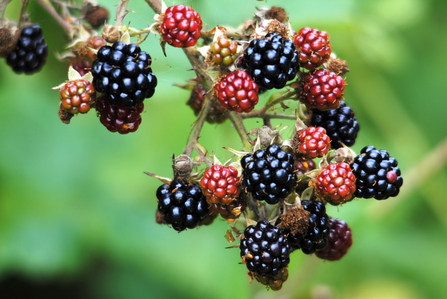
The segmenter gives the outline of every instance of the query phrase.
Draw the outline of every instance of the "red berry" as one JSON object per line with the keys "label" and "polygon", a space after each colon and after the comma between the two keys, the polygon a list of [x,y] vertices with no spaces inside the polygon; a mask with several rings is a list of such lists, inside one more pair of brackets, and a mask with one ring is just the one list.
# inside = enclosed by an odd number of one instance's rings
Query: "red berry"
{"label": "red berry", "polygon": [[305,78],[304,89],[305,98],[304,100],[307,107],[314,110],[316,108],[322,111],[329,109],[334,109],[339,106],[344,94],[345,86],[344,79],[333,72],[323,69],[320,69],[309,72]]}
{"label": "red berry", "polygon": [[252,111],[254,107],[258,102],[259,99],[258,94],[258,86],[246,72],[242,70],[238,70],[229,74],[215,86],[215,92],[219,99],[222,106],[228,110],[235,111],[239,113]]}
{"label": "red berry", "polygon": [[211,204],[218,204],[227,205],[233,201],[239,194],[240,179],[238,176],[238,172],[233,166],[214,165],[205,172],[203,177],[201,180],[201,186],[204,194],[207,198],[207,201]]}
{"label": "red berry", "polygon": [[121,134],[126,134],[131,132],[135,132],[138,128],[141,122],[141,118],[140,114],[144,111],[144,103],[137,104],[134,108],[129,108],[120,105],[116,106],[111,106],[104,98],[100,98],[96,103],[96,108],[99,114],[101,123],[111,132],[117,132]]}
{"label": "red berry", "polygon": [[317,157],[321,157],[327,154],[327,153],[330,148],[330,137],[326,134],[326,130],[322,127],[310,127],[300,132],[299,137],[301,143],[299,147],[300,153],[304,156],[312,159]]}
{"label": "red berry", "polygon": [[169,44],[173,46],[182,48],[194,46],[199,39],[202,27],[202,21],[200,15],[190,7],[179,4],[179,5],[169,7],[165,12],[161,26],[160,25],[160,30],[163,35],[164,40]]}
{"label": "red berry", "polygon": [[68,81],[60,91],[60,96],[62,110],[63,109],[71,114],[86,113],[90,110],[91,106],[94,102],[95,94],[95,90],[92,84],[84,79],[79,79],[81,80]]}
{"label": "red berry", "polygon": [[316,256],[322,259],[330,261],[340,260],[348,251],[352,244],[352,235],[351,230],[345,221],[334,218],[329,219],[330,225],[330,233],[328,239],[328,245],[323,249],[315,252]]}
{"label": "red berry", "polygon": [[297,49],[299,53],[300,61],[301,66],[309,70],[312,70],[320,66],[324,63],[328,61],[331,54],[331,46],[327,32],[307,27],[301,29],[295,37],[294,40]]}
{"label": "red berry", "polygon": [[356,179],[350,168],[349,164],[343,162],[337,163],[330,164],[317,176],[315,185],[317,197],[320,197],[324,201],[334,205],[340,205],[353,199],[356,188],[355,181]]}

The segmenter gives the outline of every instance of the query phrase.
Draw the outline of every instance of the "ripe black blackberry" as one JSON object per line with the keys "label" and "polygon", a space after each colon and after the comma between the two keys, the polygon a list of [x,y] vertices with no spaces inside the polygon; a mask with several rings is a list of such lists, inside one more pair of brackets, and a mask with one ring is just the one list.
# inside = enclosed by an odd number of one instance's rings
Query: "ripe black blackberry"
{"label": "ripe black blackberry", "polygon": [[350,165],[353,173],[356,178],[356,187],[355,196],[362,198],[374,198],[378,200],[383,200],[388,198],[397,196],[402,185],[403,181],[397,160],[389,155],[389,153],[385,150],[378,150],[373,146],[370,145],[363,148],[358,156],[354,158],[354,162]]}
{"label": "ripe black blackberry", "polygon": [[286,198],[293,190],[297,181],[297,177],[293,167],[294,163],[293,156],[280,149],[279,145],[271,145],[264,150],[260,149],[252,154],[248,154],[243,157],[241,161],[241,165],[243,169],[242,177],[243,177],[242,185],[247,191],[252,193],[253,197],[259,201],[264,200],[270,204],[276,204],[282,199]]}
{"label": "ripe black blackberry", "polygon": [[342,143],[349,147],[354,145],[360,127],[356,119],[354,112],[350,107],[346,105],[345,101],[341,101],[340,106],[335,109],[329,109],[326,111],[321,111],[318,109],[312,109],[310,121],[311,126],[322,127],[326,129],[327,134],[331,140],[331,148],[336,149],[342,147]]}
{"label": "ripe black blackberry", "polygon": [[[288,235],[288,240],[293,249],[301,249],[304,254],[311,254],[318,250],[324,249],[328,243],[328,237],[330,233],[330,224],[328,215],[326,213],[325,205],[320,201],[313,201],[305,200],[301,202],[301,208],[308,212],[304,218],[307,220],[307,228],[304,229],[303,233],[294,233],[294,227],[289,227],[288,229],[284,229],[285,233],[290,232]],[[281,224],[280,227],[286,227],[286,224]]]}
{"label": "ripe black blackberry", "polygon": [[271,33],[266,35],[264,39],[255,39],[251,41],[248,47],[244,52],[242,60],[239,67],[247,70],[247,72],[259,86],[260,90],[266,90],[275,88],[280,89],[284,87],[287,82],[294,79],[299,68],[299,55],[292,40],[285,40],[279,35],[275,33]]}
{"label": "ripe black blackberry", "polygon": [[42,28],[38,25],[31,25],[33,26],[24,27],[21,32],[15,48],[7,57],[7,64],[12,67],[14,72],[20,74],[20,73],[31,74],[35,73],[41,70],[45,63],[48,55],[48,47],[44,38]]}
{"label": "ripe black blackberry", "polygon": [[187,228],[192,229],[199,225],[199,222],[205,219],[210,213],[209,206],[199,186],[197,185],[190,184],[180,179],[176,179],[169,184],[162,184],[157,190],[156,194],[158,201],[158,210],[162,213],[167,224],[171,224],[174,229],[181,232]]}
{"label": "ripe black blackberry", "polygon": [[246,228],[244,232],[244,239],[241,240],[240,245],[240,254],[242,261],[246,264],[248,271],[264,276],[276,277],[290,262],[289,256],[291,249],[289,244],[281,229],[265,220],[257,223],[256,226],[251,225]]}
{"label": "ripe black blackberry", "polygon": [[145,98],[150,98],[154,94],[157,83],[156,76],[152,73],[151,64],[151,58],[149,54],[143,51],[135,44],[126,44],[122,42],[117,42],[110,46],[104,46],[100,48],[97,54],[97,58],[92,65],[93,85],[98,92],[105,94],[107,102],[113,106],[122,105],[126,107],[131,108],[143,102]]}

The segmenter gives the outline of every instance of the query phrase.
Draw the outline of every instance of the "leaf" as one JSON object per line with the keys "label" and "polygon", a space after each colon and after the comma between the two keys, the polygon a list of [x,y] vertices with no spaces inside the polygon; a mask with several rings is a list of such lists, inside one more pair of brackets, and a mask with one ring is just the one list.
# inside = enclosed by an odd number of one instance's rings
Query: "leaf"
{"label": "leaf", "polygon": [[78,72],[71,66],[70,65],[68,73],[68,77],[69,81],[77,80],[82,79],[82,77],[79,72]]}
{"label": "leaf", "polygon": [[213,151],[213,165],[222,165],[222,164],[217,157]]}
{"label": "leaf", "polygon": [[166,184],[170,184],[172,181],[172,179],[164,177],[159,176],[153,173],[145,172],[143,172],[147,175],[158,179],[162,182]]}
{"label": "leaf", "polygon": [[208,46],[198,47],[197,49],[199,52],[203,57],[207,57],[208,52],[210,48],[209,44]]}
{"label": "leaf", "polygon": [[130,44],[130,36],[129,31],[126,27],[126,29],[122,35],[121,34],[120,41],[121,41],[125,43],[126,44]]}
{"label": "leaf", "polygon": [[314,191],[314,187],[309,187],[305,189],[301,195],[301,201],[307,200],[311,200],[313,196]]}
{"label": "leaf", "polygon": [[227,243],[232,243],[236,240],[233,235],[231,229],[228,229],[225,235],[225,239],[229,242]]}
{"label": "leaf", "polygon": [[238,157],[242,157],[248,154],[250,154],[250,152],[246,152],[238,151],[234,149],[227,147],[222,147],[225,149],[236,155]]}

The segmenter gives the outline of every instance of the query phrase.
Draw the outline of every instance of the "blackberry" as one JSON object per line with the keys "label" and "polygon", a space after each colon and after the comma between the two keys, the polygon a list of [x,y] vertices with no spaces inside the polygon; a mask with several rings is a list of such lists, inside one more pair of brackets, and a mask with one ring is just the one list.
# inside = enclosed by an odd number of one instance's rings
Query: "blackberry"
{"label": "blackberry", "polygon": [[28,74],[39,72],[46,62],[48,51],[48,47],[44,38],[42,28],[38,25],[31,25],[33,26],[26,27],[22,29],[15,48],[7,57],[7,64],[12,67],[13,71],[18,74],[23,73]]}
{"label": "blackberry", "polygon": [[383,200],[388,198],[397,196],[403,183],[401,172],[396,159],[390,156],[386,150],[378,150],[373,146],[366,146],[361,150],[360,155],[356,156],[351,166],[352,171],[356,178],[356,187],[355,196],[362,198],[374,198],[378,200]]}
{"label": "blackberry", "polygon": [[107,102],[114,107],[120,105],[131,108],[143,102],[145,98],[149,98],[153,96],[157,82],[156,76],[152,73],[151,64],[151,57],[148,53],[141,51],[140,47],[135,44],[126,44],[122,42],[117,42],[110,46],[104,46],[100,48],[97,54],[97,58],[92,65],[93,85],[98,92],[105,94]]}
{"label": "blackberry", "polygon": [[242,62],[241,60],[240,68],[246,69],[249,74],[259,86],[260,90],[266,90],[275,88],[280,89],[284,87],[287,82],[294,79],[299,69],[299,55],[293,42],[289,40],[284,40],[281,36],[276,33],[269,33],[262,39],[255,39],[251,41],[248,47],[244,52]]}
{"label": "blackberry", "polygon": [[[293,249],[301,249],[304,254],[311,254],[318,250],[324,249],[328,243],[328,237],[330,233],[330,224],[328,215],[327,215],[324,203],[320,201],[315,201],[305,200],[301,202],[301,207],[296,209],[301,209],[309,213],[304,212],[304,220],[307,220],[307,225],[302,225],[304,229],[292,227],[286,223],[283,223],[285,218],[281,218],[282,221],[279,226],[282,227],[289,227],[288,229],[284,229],[285,232],[290,232],[288,235],[288,240]],[[300,217],[292,217],[296,219]]]}
{"label": "blackberry", "polygon": [[241,240],[240,245],[240,256],[250,272],[264,276],[274,277],[281,273],[281,270],[285,268],[290,262],[289,255],[291,251],[291,248],[281,229],[265,220],[257,223],[256,226],[252,225],[248,226],[244,232],[244,239]]}
{"label": "blackberry", "polygon": [[279,145],[271,145],[264,150],[260,149],[252,154],[248,154],[243,157],[241,161],[241,165],[243,169],[242,175],[243,179],[242,185],[248,192],[252,192],[253,197],[259,201],[264,200],[270,204],[276,204],[282,199],[286,198],[293,190],[297,181],[297,177],[293,167],[294,163],[293,156],[280,149]]}
{"label": "blackberry", "polygon": [[133,108],[129,108],[122,106],[112,106],[102,97],[96,101],[95,107],[97,111],[100,118],[100,122],[111,132],[117,132],[120,134],[127,134],[136,131],[141,123],[142,119],[140,114],[144,111],[144,105],[142,102]]}
{"label": "blackberry", "polygon": [[319,126],[325,128],[327,133],[331,140],[331,146],[333,149],[337,149],[343,146],[342,143],[349,147],[354,145],[358,133],[360,129],[360,127],[358,123],[353,110],[342,100],[339,107],[335,109],[330,109],[326,111],[321,111],[317,109],[312,109],[310,121],[311,126]]}
{"label": "blackberry", "polygon": [[334,218],[330,218],[330,233],[328,239],[328,245],[323,249],[316,252],[316,256],[322,259],[330,261],[340,260],[347,252],[352,245],[352,234],[350,228],[345,221]]}
{"label": "blackberry", "polygon": [[156,196],[158,200],[158,210],[162,213],[167,224],[171,224],[174,229],[181,232],[187,228],[192,229],[199,225],[200,221],[205,219],[210,213],[209,207],[205,197],[198,185],[190,184],[180,179],[176,179],[169,184],[163,184],[157,189]]}

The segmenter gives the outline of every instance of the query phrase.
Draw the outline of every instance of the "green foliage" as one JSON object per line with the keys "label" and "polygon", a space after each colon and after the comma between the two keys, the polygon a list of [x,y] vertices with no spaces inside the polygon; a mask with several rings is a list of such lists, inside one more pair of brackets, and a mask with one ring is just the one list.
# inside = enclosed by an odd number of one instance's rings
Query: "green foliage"
{"label": "green foliage", "polygon": [[[155,223],[156,198],[155,190],[161,183],[144,175],[144,170],[168,177],[172,175],[170,161],[172,154],[181,154],[195,115],[185,104],[190,94],[172,86],[194,77],[187,60],[180,49],[168,47],[164,58],[157,37],[151,35],[141,47],[156,59],[151,66],[160,81],[154,97],[145,101],[145,112],[138,132],[124,136],[107,132],[93,113],[73,118],[70,125],[63,125],[58,118],[58,93],[50,89],[66,79],[66,65],[55,58],[55,51],[62,52],[66,41],[62,28],[33,0],[29,8],[34,21],[40,22],[49,45],[50,53],[48,62],[41,72],[31,77],[14,74],[4,60],[0,61],[0,276],[6,277],[10,272],[18,272],[32,280],[62,277],[74,280],[84,276],[92,298],[247,298],[252,296],[273,297],[285,294],[291,298],[316,298],[317,294],[330,292],[334,298],[433,298],[447,295],[443,277],[447,276],[446,232],[447,224],[446,188],[447,172],[445,167],[420,179],[414,174],[408,182],[405,174],[419,172],[414,167],[445,138],[447,102],[443,100],[447,91],[444,71],[447,67],[445,1],[402,0],[360,1],[267,1],[196,1],[175,1],[191,5],[198,11],[209,28],[219,25],[237,26],[252,15],[256,6],[283,6],[289,14],[292,27],[297,31],[305,25],[329,32],[334,52],[348,63],[351,70],[346,76],[346,101],[354,109],[361,128],[354,150],[370,144],[398,158],[405,183],[400,196],[383,202],[361,199],[339,207],[328,207],[328,214],[347,221],[353,232],[353,247],[340,262],[327,262],[295,252],[291,255],[290,276],[280,293],[268,292],[258,283],[249,284],[245,266],[241,265],[238,250],[225,248],[228,244],[223,237],[228,226],[218,219],[213,225],[180,233]],[[241,148],[239,138],[228,120],[222,125],[205,125],[199,141],[208,149],[213,149],[223,162],[230,155],[220,147]],[[142,28],[153,22],[153,12],[144,1],[130,1],[129,9],[135,11],[125,18],[133,27]],[[19,0],[8,6],[6,16],[12,19],[19,14]],[[117,1],[100,1],[113,15]],[[257,127],[263,124],[249,119],[247,127]],[[294,125],[279,120],[275,124]]]}

